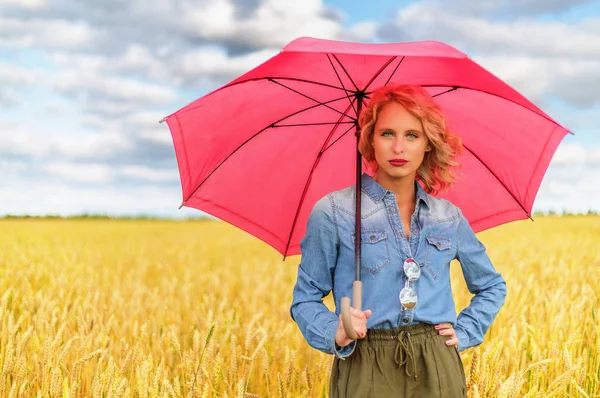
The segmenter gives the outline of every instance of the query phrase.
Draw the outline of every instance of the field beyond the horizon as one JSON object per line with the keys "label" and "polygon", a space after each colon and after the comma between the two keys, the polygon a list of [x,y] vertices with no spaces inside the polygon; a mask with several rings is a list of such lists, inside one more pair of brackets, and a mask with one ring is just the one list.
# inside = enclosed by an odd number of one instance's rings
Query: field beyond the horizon
{"label": "field beyond the horizon", "polygon": [[[26,220],[0,220],[0,397],[327,397],[331,356],[316,351],[308,345],[288,314],[300,256],[285,259],[265,243],[223,222],[211,220],[176,221],[156,220]],[[600,397],[600,215],[568,217],[536,216],[534,221],[513,222],[478,234],[497,269],[507,281],[507,300],[481,346],[462,351],[470,397]],[[457,261],[452,262],[452,283],[458,312],[471,301]],[[324,301],[332,309],[330,295]]]}

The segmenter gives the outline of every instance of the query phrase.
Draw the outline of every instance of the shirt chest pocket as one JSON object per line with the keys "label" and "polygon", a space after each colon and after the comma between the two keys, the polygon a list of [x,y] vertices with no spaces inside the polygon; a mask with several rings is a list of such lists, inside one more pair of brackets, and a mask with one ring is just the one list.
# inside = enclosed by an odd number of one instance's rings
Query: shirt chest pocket
{"label": "shirt chest pocket", "polygon": [[452,250],[452,240],[448,237],[444,236],[426,235],[426,254],[424,267],[434,280],[438,279],[443,269],[448,265],[451,260]]}
{"label": "shirt chest pocket", "polygon": [[[378,230],[370,229],[370,230],[361,230],[361,268],[369,273],[376,274],[389,265],[391,261],[390,256],[387,239],[387,235],[385,230]],[[355,233],[351,233],[352,249],[354,249],[355,241]]]}

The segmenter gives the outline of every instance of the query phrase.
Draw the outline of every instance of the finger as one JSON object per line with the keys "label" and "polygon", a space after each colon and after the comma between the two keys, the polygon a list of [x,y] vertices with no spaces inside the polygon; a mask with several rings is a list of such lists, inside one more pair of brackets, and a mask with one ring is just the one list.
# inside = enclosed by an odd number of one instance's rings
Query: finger
{"label": "finger", "polygon": [[455,334],[455,330],[453,328],[450,328],[446,329],[441,329],[439,330],[439,334],[444,335],[450,336],[454,336]]}
{"label": "finger", "polygon": [[365,310],[364,313],[366,319],[369,319],[371,317],[372,313],[372,311],[368,309],[369,310]]}
{"label": "finger", "polygon": [[366,336],[367,330],[365,326],[363,325],[360,326],[360,327],[356,329],[356,332],[359,337],[360,338],[364,338]]}
{"label": "finger", "polygon": [[453,345],[458,346],[459,341],[458,340],[457,338],[450,338],[452,339],[448,339],[445,343],[447,344],[445,345],[451,346]]}
{"label": "finger", "polygon": [[353,318],[352,326],[353,324],[353,328],[357,334],[363,333],[363,336],[366,335],[367,328],[366,325],[366,320],[354,319]]}
{"label": "finger", "polygon": [[435,326],[436,329],[443,329],[452,328],[452,324],[450,323],[440,323]]}
{"label": "finger", "polygon": [[364,312],[354,308],[354,310],[351,306],[351,314],[355,317],[359,319],[365,319],[365,317]]}

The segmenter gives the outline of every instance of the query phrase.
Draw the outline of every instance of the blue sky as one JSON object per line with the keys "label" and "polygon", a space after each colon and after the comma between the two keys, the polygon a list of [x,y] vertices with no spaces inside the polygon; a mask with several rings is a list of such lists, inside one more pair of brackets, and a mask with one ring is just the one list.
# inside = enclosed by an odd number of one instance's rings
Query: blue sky
{"label": "blue sky", "polygon": [[168,127],[156,122],[194,99],[227,82],[276,54],[286,43],[299,36],[366,42],[440,40],[455,46],[529,98],[559,122],[577,133],[564,139],[551,164],[536,199],[534,211],[600,211],[600,41],[600,2],[580,0],[475,0],[377,1],[366,6],[363,1],[313,0],[290,2],[279,0],[236,0],[131,2],[58,0],[0,0],[0,175],[0,214],[77,214],[85,212],[118,215],[146,214],[171,217],[202,216],[201,211],[179,208],[181,196],[176,160]]}

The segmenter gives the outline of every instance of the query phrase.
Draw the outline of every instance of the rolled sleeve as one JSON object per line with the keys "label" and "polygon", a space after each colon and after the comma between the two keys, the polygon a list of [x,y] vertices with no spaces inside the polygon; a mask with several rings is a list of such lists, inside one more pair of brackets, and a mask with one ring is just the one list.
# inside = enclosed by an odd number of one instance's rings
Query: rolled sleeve
{"label": "rolled sleeve", "polygon": [[458,244],[457,259],[459,260],[468,289],[474,296],[471,300],[470,305],[458,314],[456,328],[459,341],[459,351],[481,344],[487,331],[504,303],[506,294],[506,282],[496,270],[486,252],[485,246],[479,241],[467,220],[459,209],[460,219],[458,230]]}
{"label": "rolled sleeve", "polygon": [[468,346],[469,348],[469,343],[467,334],[457,325],[454,329],[455,329],[456,336],[458,340],[458,350],[459,352],[464,351]]}
{"label": "rolled sleeve", "polygon": [[351,355],[354,351],[356,345],[356,341],[352,341],[348,346],[342,347],[338,346],[335,342],[335,338],[337,330],[339,323],[337,323],[334,328],[328,331],[329,341],[326,343],[329,345],[331,352],[337,357],[343,360],[347,357]]}

